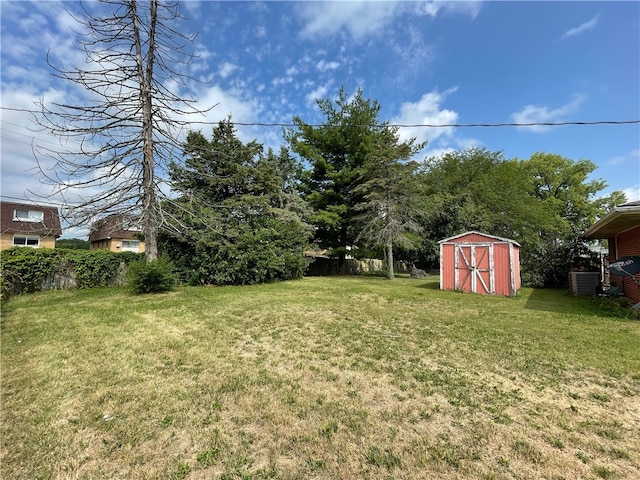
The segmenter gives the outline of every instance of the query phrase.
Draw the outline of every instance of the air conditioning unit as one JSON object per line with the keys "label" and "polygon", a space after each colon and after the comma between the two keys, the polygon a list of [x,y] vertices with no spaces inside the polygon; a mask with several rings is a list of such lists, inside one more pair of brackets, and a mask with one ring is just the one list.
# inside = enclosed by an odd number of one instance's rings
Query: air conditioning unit
{"label": "air conditioning unit", "polygon": [[597,289],[600,285],[600,272],[570,272],[569,279],[570,290],[573,295],[597,295]]}

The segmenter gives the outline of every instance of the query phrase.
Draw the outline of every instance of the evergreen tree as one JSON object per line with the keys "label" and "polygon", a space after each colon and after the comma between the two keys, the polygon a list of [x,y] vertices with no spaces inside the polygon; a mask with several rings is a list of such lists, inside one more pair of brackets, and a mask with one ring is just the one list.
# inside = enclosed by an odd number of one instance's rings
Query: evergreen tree
{"label": "evergreen tree", "polygon": [[312,126],[296,116],[293,121],[298,130],[290,129],[284,134],[293,151],[311,166],[303,178],[302,190],[304,197],[314,211],[309,220],[315,227],[315,241],[323,248],[329,249],[330,253],[339,257],[342,263],[349,248],[355,245],[359,230],[356,220],[357,215],[356,206],[362,202],[362,193],[356,189],[360,182],[366,160],[383,128],[379,123],[380,104],[364,98],[360,89],[351,99],[342,88],[334,102],[330,99],[316,100],[320,110],[327,118],[322,126]]}
{"label": "evergreen tree", "polygon": [[284,148],[277,157],[272,151],[263,156],[262,146],[254,141],[245,144],[238,139],[231,120],[227,119],[214,128],[211,140],[207,140],[200,132],[189,132],[184,148],[186,158],[182,165],[173,164],[171,170],[172,187],[180,196],[166,205],[165,211],[172,216],[168,224],[180,226],[163,236],[163,248],[191,284],[248,284],[301,277],[307,265],[304,250],[308,246],[309,228],[304,222],[305,207],[296,190],[295,178],[298,168]]}
{"label": "evergreen tree", "polygon": [[388,279],[394,279],[394,247],[400,246],[411,250],[415,245],[416,238],[410,235],[419,233],[421,229],[417,219],[419,212],[416,202],[419,191],[416,175],[418,164],[408,160],[425,147],[423,144],[415,145],[415,139],[400,144],[396,129],[386,127],[374,142],[374,147],[367,157],[359,184],[354,191],[362,196],[362,202],[354,207],[360,214],[356,219],[361,227],[357,242],[383,248]]}

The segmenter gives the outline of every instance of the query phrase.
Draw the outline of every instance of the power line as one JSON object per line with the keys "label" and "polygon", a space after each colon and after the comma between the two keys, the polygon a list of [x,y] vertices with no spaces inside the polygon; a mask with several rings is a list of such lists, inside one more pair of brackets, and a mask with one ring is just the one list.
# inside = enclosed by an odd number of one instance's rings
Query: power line
{"label": "power line", "polygon": [[[625,121],[578,121],[556,122],[540,122],[518,123],[471,123],[441,124],[385,124],[388,126],[402,128],[452,128],[495,127],[522,127],[545,126],[587,125],[613,125],[640,124],[640,120],[629,120]],[[233,125],[250,126],[281,127],[297,127],[297,124],[281,123],[263,123],[237,122],[233,121]],[[320,124],[303,124],[313,127],[323,127],[332,125]],[[372,127],[369,125],[353,125],[349,127]],[[334,125],[338,128],[343,127],[340,125]],[[373,125],[378,127],[383,125]],[[206,124],[210,122],[201,122]]]}
{"label": "power line", "polygon": [[[514,122],[492,123],[461,123],[439,124],[403,124],[399,123],[391,124],[383,124],[390,127],[407,128],[475,128],[482,127],[486,128],[505,127],[570,126],[615,125],[619,125],[640,124],[640,119],[636,120],[610,120],[588,121],[535,122]],[[293,123],[245,122],[232,121],[232,125],[243,126],[274,127],[298,127],[299,125]],[[0,107],[1,110],[15,111],[36,114],[41,112],[31,110],[6,107]],[[220,122],[193,121],[192,124],[209,125],[216,125]],[[331,125],[323,124],[305,124],[304,125],[312,127],[331,127]],[[352,125],[349,127],[361,127],[366,128],[383,126],[381,125]],[[342,127],[341,125],[335,125],[336,129]]]}
{"label": "power line", "polygon": [[78,205],[72,205],[63,201],[57,202],[45,200],[34,200],[29,198],[9,196],[7,195],[0,195],[1,199],[13,200],[22,202],[26,202],[45,205],[56,206],[64,205],[70,207],[74,207]]}

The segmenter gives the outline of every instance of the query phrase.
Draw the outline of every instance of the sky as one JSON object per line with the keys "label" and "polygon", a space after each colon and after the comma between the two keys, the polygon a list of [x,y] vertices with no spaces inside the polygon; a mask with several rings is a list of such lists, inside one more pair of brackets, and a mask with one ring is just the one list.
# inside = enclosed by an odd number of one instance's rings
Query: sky
{"label": "sky", "polygon": [[[569,2],[447,1],[237,2],[185,1],[180,9],[186,18],[174,24],[181,32],[198,34],[190,48],[199,56],[184,71],[202,80],[192,90],[200,108],[217,105],[192,127],[210,137],[212,124],[231,115],[233,122],[289,124],[296,115],[309,124],[324,121],[315,99],[335,99],[341,87],[350,95],[360,88],[364,97],[380,103],[380,120],[399,125],[445,125],[630,121],[640,120],[640,1]],[[79,30],[69,12],[78,11],[79,3],[69,1],[0,1],[1,145],[1,199],[42,201],[33,192],[47,194],[49,188],[41,184],[32,145],[52,146],[59,140],[38,131],[28,110],[34,110],[36,101],[60,101],[78,94],[73,85],[55,78],[46,61],[47,52],[68,67],[85,62],[74,41]],[[514,127],[400,127],[401,139],[415,138],[428,144],[416,161],[473,146],[503,152],[505,158],[527,159],[537,152],[554,153],[573,160],[589,159],[598,166],[590,178],[604,180],[608,185],[602,194],[622,189],[629,201],[640,200],[640,124],[617,124]],[[244,141],[254,140],[277,150],[284,143],[281,126],[238,126],[238,136]],[[66,229],[64,238],[86,235],[86,229]]]}

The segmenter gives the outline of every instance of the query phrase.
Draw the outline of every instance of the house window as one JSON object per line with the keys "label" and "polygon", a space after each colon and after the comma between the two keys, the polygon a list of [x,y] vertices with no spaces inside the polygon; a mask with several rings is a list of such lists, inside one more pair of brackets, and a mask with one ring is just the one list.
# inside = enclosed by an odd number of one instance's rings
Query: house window
{"label": "house window", "polygon": [[44,212],[40,211],[31,210],[15,209],[14,212],[14,216],[13,221],[33,222],[42,222],[44,218]]}
{"label": "house window", "polygon": [[40,240],[39,236],[32,236],[15,234],[13,238],[13,246],[23,246],[35,248],[38,248]]}
{"label": "house window", "polygon": [[139,241],[129,240],[123,240],[122,245],[122,251],[139,252]]}

